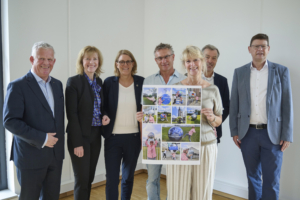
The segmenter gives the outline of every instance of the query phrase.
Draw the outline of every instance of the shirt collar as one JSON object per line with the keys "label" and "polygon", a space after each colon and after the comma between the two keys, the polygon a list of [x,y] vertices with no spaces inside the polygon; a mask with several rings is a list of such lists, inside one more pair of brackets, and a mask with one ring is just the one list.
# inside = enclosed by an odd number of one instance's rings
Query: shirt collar
{"label": "shirt collar", "polygon": [[203,74],[205,73],[202,73],[202,78],[206,80],[212,80],[214,77],[214,71],[211,77],[207,77]]}
{"label": "shirt collar", "polygon": [[[263,67],[260,71],[262,71],[268,68],[268,62],[267,59]],[[253,70],[258,70],[254,67],[253,66],[252,61],[251,64],[250,69]]]}
{"label": "shirt collar", "polygon": [[96,85],[96,79],[94,74],[94,78],[93,81],[89,78],[85,72],[84,71],[84,75],[87,79],[90,85],[92,86],[93,84]]}
{"label": "shirt collar", "polygon": [[[174,73],[170,76],[173,76],[180,77],[180,74],[179,73],[175,68],[174,71],[175,69]],[[159,71],[154,75],[156,76],[160,75],[160,71]]]}
{"label": "shirt collar", "polygon": [[35,78],[37,82],[41,82],[42,81],[44,83],[49,83],[51,80],[51,76],[48,76],[48,77],[47,81],[45,81],[40,77],[36,74],[35,74],[33,70],[31,68],[31,72]]}

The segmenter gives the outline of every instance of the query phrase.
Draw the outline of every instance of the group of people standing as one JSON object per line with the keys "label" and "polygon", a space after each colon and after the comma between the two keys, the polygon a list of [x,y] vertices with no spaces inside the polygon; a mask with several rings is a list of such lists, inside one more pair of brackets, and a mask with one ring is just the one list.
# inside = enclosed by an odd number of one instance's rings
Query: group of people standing
{"label": "group of people standing", "polygon": [[[230,114],[230,130],[235,144],[241,149],[247,173],[249,188],[249,199],[279,199],[279,183],[283,152],[292,141],[293,123],[292,97],[288,68],[266,60],[270,49],[268,35],[258,34],[252,37],[248,49],[253,61],[235,70],[233,79],[230,102],[227,79],[214,71],[220,52],[214,45],[207,45],[201,49],[195,46],[186,46],[181,57],[182,65],[187,71],[186,77],[179,73],[173,66],[175,54],[171,45],[162,43],[154,49],[154,58],[159,68],[158,72],[146,78],[135,75],[137,71],[137,63],[132,53],[127,50],[119,51],[114,62],[115,76],[109,77],[102,83],[101,77],[103,60],[101,52],[94,46],[85,46],[79,53],[76,65],[77,75],[68,79],[65,92],[65,103],[68,122],[67,129],[68,136],[67,143],[75,176],[74,199],[79,200],[89,199],[92,185],[101,148],[101,136],[105,137],[104,148],[106,175],[106,200],[117,200],[120,169],[122,165],[121,200],[130,199],[133,187],[134,173],[141,148],[142,122],[143,118],[142,105],[142,85],[197,85],[202,87],[201,149],[200,153],[201,165],[167,165],[167,181],[168,199],[173,200],[191,199],[196,200],[211,200],[218,151],[217,144],[222,136],[222,124]],[[30,60],[32,68],[26,75],[8,84],[3,113],[5,128],[14,134],[11,157],[16,166],[18,180],[21,186],[20,200],[46,199],[57,200],[59,197],[62,162],[64,158],[64,97],[62,83],[49,75],[55,63],[54,50],[52,46],[43,42],[34,43]],[[162,165],[148,165],[148,178],[146,187],[149,200],[160,200],[160,177]]]}

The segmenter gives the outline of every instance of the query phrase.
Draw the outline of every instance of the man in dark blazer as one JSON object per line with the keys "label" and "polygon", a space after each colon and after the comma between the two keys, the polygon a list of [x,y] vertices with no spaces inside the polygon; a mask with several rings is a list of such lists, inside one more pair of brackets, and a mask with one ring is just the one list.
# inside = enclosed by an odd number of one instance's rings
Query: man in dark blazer
{"label": "man in dark blazer", "polygon": [[[207,67],[207,71],[204,76],[203,72],[202,74],[202,78],[212,84],[216,85],[219,89],[219,90],[221,97],[223,106],[222,123],[224,122],[228,116],[229,112],[229,106],[230,102],[229,95],[229,89],[228,85],[227,80],[225,77],[214,72],[214,69],[217,63],[218,59],[220,55],[219,51],[215,46],[208,44],[202,48],[202,51],[204,55],[206,62]],[[220,126],[216,128],[217,136],[218,143],[220,143],[220,139],[222,136],[222,124]]]}
{"label": "man in dark blazer", "polygon": [[61,81],[49,76],[53,68],[55,61],[53,47],[45,42],[38,42],[33,45],[32,52],[30,59],[32,66],[31,70],[24,76],[10,83],[7,88],[7,94],[5,99],[3,115],[5,128],[14,135],[11,152],[11,160],[13,160],[16,166],[18,180],[21,186],[21,190],[19,200],[55,200],[59,199],[62,164],[64,157],[64,108],[63,87]]}
{"label": "man in dark blazer", "polygon": [[293,140],[293,108],[292,95],[289,71],[287,67],[269,61],[266,59],[270,49],[268,36],[264,34],[258,34],[252,37],[248,50],[252,57],[252,61],[241,67],[235,69],[232,84],[232,93],[229,118],[231,134],[234,142],[241,150],[245,165],[248,179],[249,200],[267,199],[274,200],[279,200],[280,176],[281,168],[283,157],[283,153]]}

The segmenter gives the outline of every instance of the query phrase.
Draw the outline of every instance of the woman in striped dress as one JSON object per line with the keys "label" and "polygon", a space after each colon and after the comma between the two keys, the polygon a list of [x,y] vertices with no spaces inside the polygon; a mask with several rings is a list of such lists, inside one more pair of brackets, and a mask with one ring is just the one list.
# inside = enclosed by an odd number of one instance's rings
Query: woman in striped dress
{"label": "woman in striped dress", "polygon": [[201,78],[202,73],[206,72],[206,65],[201,50],[197,47],[193,46],[189,46],[183,51],[182,58],[182,63],[187,71],[187,78],[175,85],[198,85],[202,87],[202,91],[201,128],[201,146],[200,165],[167,165],[167,179],[168,199],[177,200],[212,200],[213,184],[215,173],[217,154],[217,140],[214,132],[214,128],[220,125],[222,121],[222,105],[218,87],[209,83]]}

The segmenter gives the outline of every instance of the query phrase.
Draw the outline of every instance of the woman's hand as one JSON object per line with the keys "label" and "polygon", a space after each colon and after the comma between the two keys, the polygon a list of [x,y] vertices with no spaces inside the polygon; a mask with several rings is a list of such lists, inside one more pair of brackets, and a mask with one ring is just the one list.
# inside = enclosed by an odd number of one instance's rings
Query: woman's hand
{"label": "woman's hand", "polygon": [[142,122],[143,116],[143,112],[141,111],[139,112],[137,112],[136,115],[137,121]]}
{"label": "woman's hand", "polygon": [[210,122],[211,122],[215,121],[215,117],[216,117],[214,114],[212,109],[208,108],[203,108],[201,111],[201,113],[203,113],[209,121]]}
{"label": "woman's hand", "polygon": [[74,148],[74,154],[79,157],[83,157],[84,155],[84,151],[83,146],[78,147]]}
{"label": "woman's hand", "polygon": [[110,122],[110,118],[106,115],[104,115],[102,119],[102,125],[104,125],[104,126],[109,124]]}

